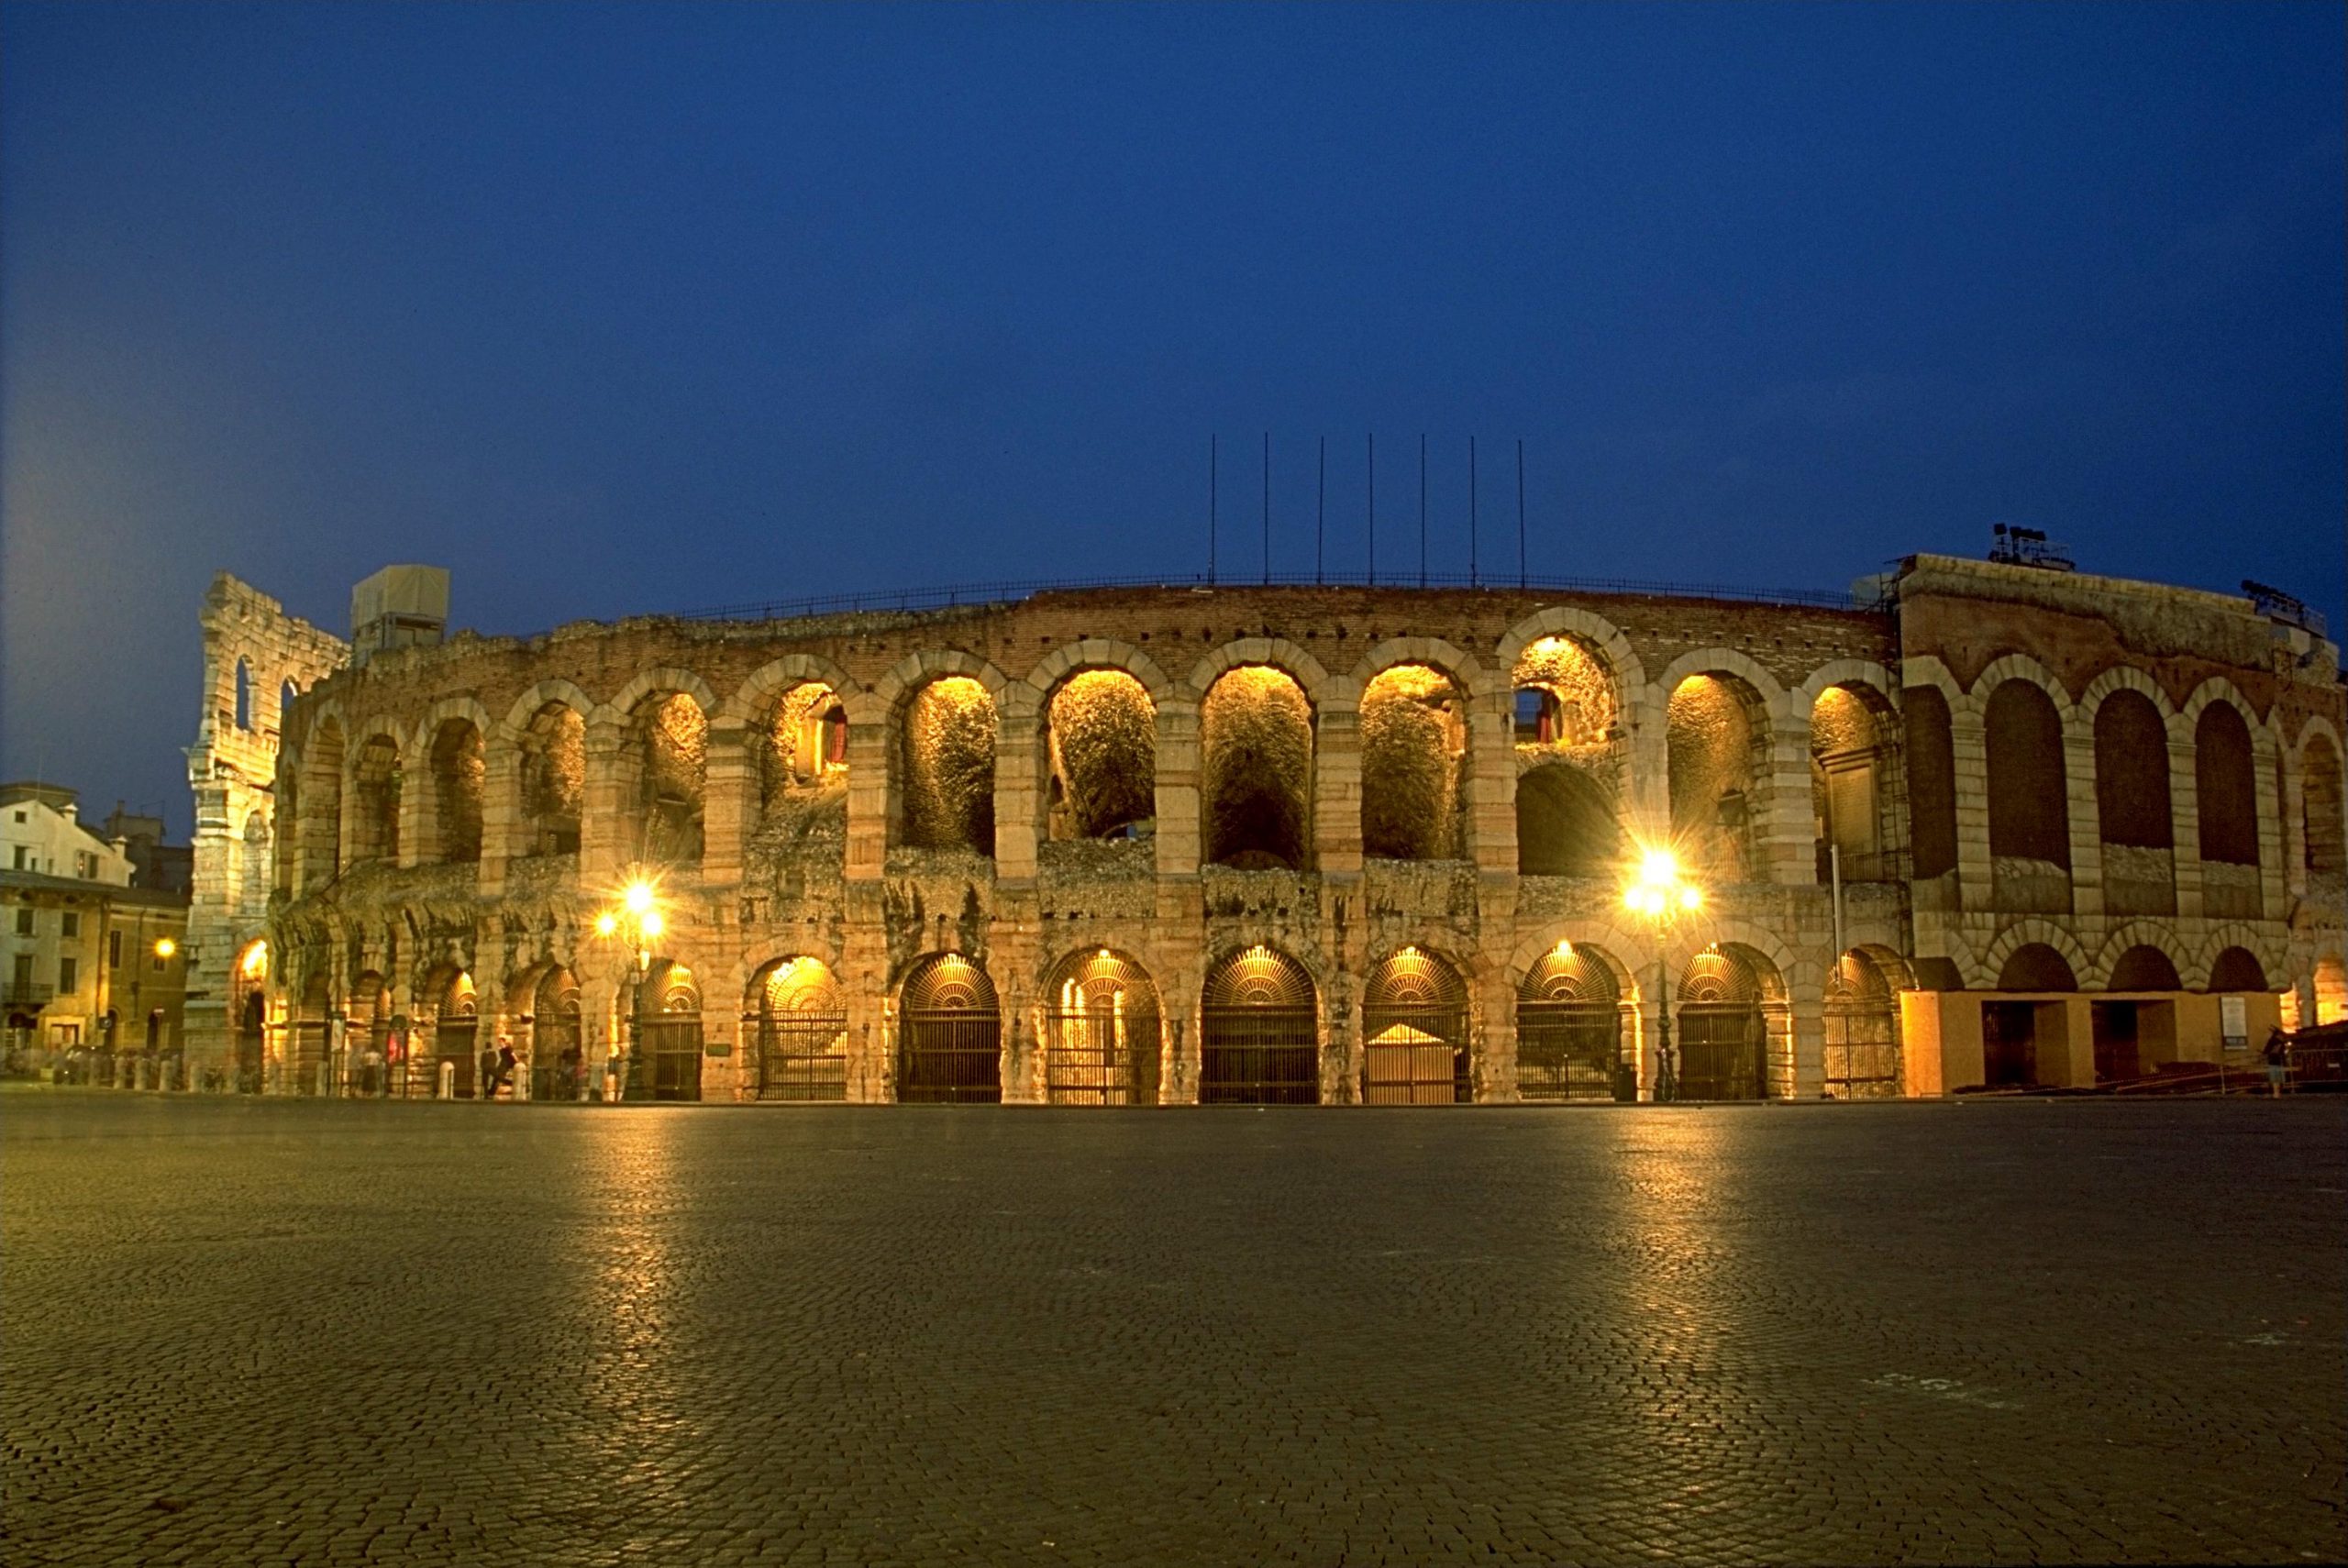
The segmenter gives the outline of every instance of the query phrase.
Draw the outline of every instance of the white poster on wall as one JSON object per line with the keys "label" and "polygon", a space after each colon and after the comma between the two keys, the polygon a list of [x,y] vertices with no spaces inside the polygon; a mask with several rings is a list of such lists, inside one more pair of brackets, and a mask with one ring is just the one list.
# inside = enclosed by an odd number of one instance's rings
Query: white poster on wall
{"label": "white poster on wall", "polygon": [[2249,1043],[2245,998],[2239,995],[2226,995],[2220,998],[2221,1034],[2225,1050],[2232,1052],[2246,1051]]}

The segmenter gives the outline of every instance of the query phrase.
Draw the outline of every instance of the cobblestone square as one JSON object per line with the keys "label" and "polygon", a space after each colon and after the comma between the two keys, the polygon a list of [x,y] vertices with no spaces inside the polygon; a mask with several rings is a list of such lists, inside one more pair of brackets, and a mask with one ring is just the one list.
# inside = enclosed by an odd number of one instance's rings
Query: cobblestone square
{"label": "cobblestone square", "polygon": [[648,1562],[2340,1562],[2348,1433],[2348,1104],[2300,1101],[1316,1111],[620,1108],[352,1103],[17,1091],[5,1097],[5,1559],[11,1563]]}

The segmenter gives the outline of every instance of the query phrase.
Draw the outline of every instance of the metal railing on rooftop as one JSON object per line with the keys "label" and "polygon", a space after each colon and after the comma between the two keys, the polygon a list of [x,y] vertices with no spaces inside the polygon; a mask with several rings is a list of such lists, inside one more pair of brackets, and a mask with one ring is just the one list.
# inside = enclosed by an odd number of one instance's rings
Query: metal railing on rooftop
{"label": "metal railing on rooftop", "polygon": [[907,612],[989,605],[1021,600],[1044,592],[1128,589],[1202,591],[1303,587],[1467,590],[1495,592],[1562,592],[1712,600],[1835,609],[1879,610],[1884,600],[1864,601],[1846,591],[1772,589],[1630,579],[1440,574],[1388,576],[1373,582],[1364,574],[1333,572],[1316,576],[1309,574],[1156,576],[981,582],[934,588],[836,594],[741,603],[671,613],[678,619],[713,621],[790,619],[847,613]]}

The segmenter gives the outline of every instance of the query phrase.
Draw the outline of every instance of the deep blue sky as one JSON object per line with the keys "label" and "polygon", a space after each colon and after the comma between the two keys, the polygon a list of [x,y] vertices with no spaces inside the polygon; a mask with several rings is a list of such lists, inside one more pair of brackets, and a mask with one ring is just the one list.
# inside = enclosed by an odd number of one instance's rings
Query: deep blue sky
{"label": "deep blue sky", "polygon": [[2221,588],[2259,576],[2342,614],[2343,564],[2343,11],[2334,5],[2214,6],[1085,8],[31,6],[0,9],[0,776],[32,772],[188,815],[181,753],[197,722],[196,602],[223,566],[339,632],[351,581],[393,559],[451,567],[458,623],[515,632],[574,618],[956,580],[1192,571],[1202,566],[1207,434],[1223,432],[1229,569],[1256,566],[1257,442],[1273,433],[1278,565],[1311,566],[1313,438],[1332,438],[1332,557],[1361,560],[1363,433],[1379,434],[1381,561],[1416,560],[1416,436],[1434,439],[1436,564],[1464,565],[1465,440],[1481,435],[1499,536],[1512,534],[1512,440],[1528,442],[1534,570],[1827,588],[1917,548],[1978,553],[1998,519],[2047,528],[2093,569]]}

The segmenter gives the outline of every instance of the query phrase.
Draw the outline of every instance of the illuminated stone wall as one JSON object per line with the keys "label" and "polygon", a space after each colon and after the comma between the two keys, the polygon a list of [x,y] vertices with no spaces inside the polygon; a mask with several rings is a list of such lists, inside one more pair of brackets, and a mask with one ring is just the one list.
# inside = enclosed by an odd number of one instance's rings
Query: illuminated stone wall
{"label": "illuminated stone wall", "polygon": [[988,692],[976,679],[958,676],[940,679],[922,687],[907,704],[902,736],[905,846],[917,849],[962,850],[984,856],[993,854],[996,714]]}

